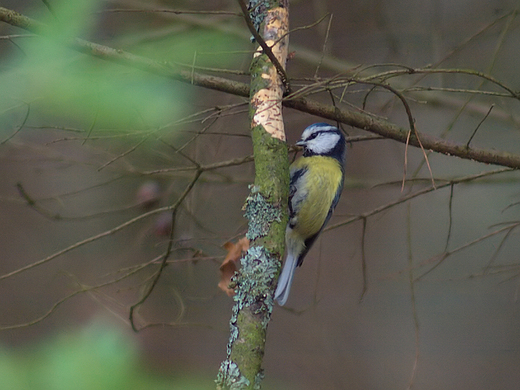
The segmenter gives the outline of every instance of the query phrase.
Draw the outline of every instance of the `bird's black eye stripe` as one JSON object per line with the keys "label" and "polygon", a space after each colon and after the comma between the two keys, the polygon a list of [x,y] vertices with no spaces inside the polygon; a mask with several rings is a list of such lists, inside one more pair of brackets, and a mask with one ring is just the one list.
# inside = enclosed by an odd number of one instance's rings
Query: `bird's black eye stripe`
{"label": "bird's black eye stripe", "polygon": [[321,134],[327,133],[331,133],[331,131],[318,131],[309,135],[306,139],[306,141],[312,140],[319,136]]}

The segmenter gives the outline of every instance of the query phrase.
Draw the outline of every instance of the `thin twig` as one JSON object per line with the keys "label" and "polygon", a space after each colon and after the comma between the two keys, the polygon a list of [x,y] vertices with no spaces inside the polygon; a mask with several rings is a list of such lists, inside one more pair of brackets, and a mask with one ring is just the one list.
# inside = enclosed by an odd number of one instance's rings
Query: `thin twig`
{"label": "thin twig", "polygon": [[509,238],[514,229],[511,229],[505,234],[488,263],[485,267],[483,271],[484,274],[488,272],[490,268],[493,264],[501,251],[506,242]]}
{"label": "thin twig", "polygon": [[134,332],[139,332],[139,330],[136,326],[134,319],[134,311],[139,307],[146,301],[153,291],[159,280],[163,270],[167,264],[167,260],[171,254],[173,243],[174,228],[175,222],[176,209],[172,209],[172,219],[170,231],[170,236],[168,242],[168,246],[166,251],[162,257],[160,265],[147,289],[138,301],[130,307],[129,312],[129,321]]}
{"label": "thin twig", "polygon": [[362,218],[362,226],[361,249],[361,262],[362,270],[363,286],[361,294],[358,302],[362,302],[368,289],[368,276],[367,272],[366,249],[365,241],[366,241],[367,218]]}
{"label": "thin twig", "polygon": [[175,215],[176,211],[180,205],[188,195],[198,180],[203,171],[199,169],[195,174],[192,180],[185,189],[183,193],[171,207],[172,217],[172,223],[170,231],[170,236],[167,249],[162,257],[161,264],[147,290],[138,301],[130,307],[129,314],[129,320],[134,331],[138,333],[140,329],[136,325],[134,321],[134,311],[145,302],[152,292],[157,284],[167,263],[167,260],[171,253],[173,246],[173,239],[175,219]]}
{"label": "thin twig", "polygon": [[86,137],[83,139],[82,144],[83,145],[89,140],[92,132],[96,125],[98,119],[99,109],[99,105],[100,104],[96,105],[96,109],[93,121],[92,121],[91,125],[88,130],[87,133]]}
{"label": "thin twig", "polygon": [[6,143],[18,134],[20,131],[25,125],[29,117],[30,113],[30,108],[31,106],[28,102],[27,107],[27,109],[26,114],[22,122],[18,128],[9,136],[2,141],[1,140],[0,145],[2,145]]}
{"label": "thin twig", "polygon": [[450,188],[450,192],[448,208],[448,229],[446,237],[446,241],[444,251],[445,252],[448,250],[451,238],[451,236],[453,225],[453,209],[454,187],[454,183],[451,183]]}
{"label": "thin twig", "polygon": [[[378,85],[388,90],[396,95],[402,103],[405,109],[408,118],[410,129],[410,133],[414,132],[413,133],[420,147],[429,170],[430,176],[432,183],[432,185],[435,189],[435,182],[434,177],[429,161],[428,156],[422,143],[418,132],[416,128],[415,121],[412,114],[411,109],[405,97],[401,93],[391,86],[383,83],[379,84],[375,84]],[[408,135],[406,145],[408,145],[410,140],[410,136]],[[404,159],[406,160],[406,155]],[[406,167],[406,161],[405,165]]]}
{"label": "thin twig", "polygon": [[275,67],[279,75],[285,90],[285,94],[289,94],[291,90],[289,79],[284,68],[280,63],[272,51],[263,38],[259,33],[254,26],[250,16],[249,11],[246,5],[243,0],[237,0],[241,8],[243,13],[244,19],[248,28],[258,44],[262,47],[263,51],[267,56]]}
{"label": "thin twig", "polygon": [[[273,46],[282,41],[285,37],[290,35],[298,31],[309,29],[321,23],[327,16],[332,15],[328,13],[327,13],[316,21],[308,25],[297,27],[293,29],[291,29],[287,32],[284,34],[274,42]],[[257,4],[261,4],[260,2]]]}
{"label": "thin twig", "polygon": [[497,235],[504,232],[509,232],[519,227],[520,226],[520,222],[514,222],[509,225],[493,231],[487,234],[476,239],[466,243],[454,249],[435,256],[425,260],[421,262],[420,266],[424,266],[435,261],[435,265],[420,275],[415,279],[416,282],[420,280],[437,268],[449,257],[456,253],[468,248]]}
{"label": "thin twig", "polygon": [[100,171],[102,170],[116,161],[126,156],[137,149],[140,146],[145,142],[146,142],[151,135],[151,133],[149,134],[144,136],[141,140],[124,152],[114,157],[105,163],[100,166],[97,170]]}
{"label": "thin twig", "polygon": [[447,182],[436,187],[431,186],[415,192],[411,193],[396,200],[380,206],[370,211],[351,217],[344,221],[329,225],[323,231],[328,231],[334,229],[356,222],[383,212],[391,208],[422,195],[451,186],[453,184],[459,184],[477,180],[489,176],[513,171],[515,169],[509,168],[501,168],[496,170],[479,173],[478,174],[465,176],[458,179],[449,180]]}
{"label": "thin twig", "polygon": [[[98,218],[139,208],[142,205],[138,203],[115,209],[97,212],[90,214],[74,216],[64,216],[60,214],[49,211],[43,207],[39,206],[37,202],[47,199],[39,199],[37,200],[31,197],[21,183],[17,183],[16,187],[20,195],[27,205],[29,207],[41,215],[48,219],[56,221],[73,220],[84,220]],[[66,196],[71,194],[63,194],[65,195],[60,195],[60,197]],[[73,193],[78,193],[85,190],[81,190],[80,191],[76,191]]]}
{"label": "thin twig", "polygon": [[[326,33],[324,41],[322,48],[322,54],[318,63],[314,74],[314,78],[316,79],[317,77],[326,52],[326,48],[330,32],[333,16],[333,14],[330,14],[330,17],[329,22],[327,26]],[[317,21],[320,22],[321,20]]]}
{"label": "thin twig", "polygon": [[419,359],[420,350],[419,335],[419,322],[416,304],[415,283],[413,271],[414,271],[413,261],[412,238],[411,213],[411,203],[408,203],[407,212],[408,215],[407,230],[408,264],[409,268],[409,275],[408,273],[409,280],[412,311],[412,315],[414,326],[415,356],[409,381],[408,390],[412,389],[414,381],[416,376]]}
{"label": "thin twig", "polygon": [[473,94],[483,96],[488,96],[510,98],[517,98],[509,93],[504,93],[491,91],[487,91],[475,89],[454,88],[446,87],[419,86],[415,86],[413,87],[405,88],[400,92],[414,92],[418,91],[423,92],[445,92],[452,93]]}
{"label": "thin twig", "polygon": [[253,162],[254,158],[253,154],[248,156],[242,157],[224,161],[202,165],[198,167],[189,167],[167,168],[142,172],[143,175],[150,175],[168,173],[174,172],[189,171],[197,170],[208,171],[217,169],[222,168],[234,166],[241,165],[248,162]]}
{"label": "thin twig", "polygon": [[49,310],[41,316],[31,321],[24,323],[15,325],[5,326],[0,326],[0,331],[7,330],[22,328],[28,327],[36,324],[42,321],[51,315],[59,306],[75,296],[82,293],[91,291],[105,287],[109,285],[115,284],[135,274],[145,268],[151,264],[155,263],[160,257],[159,256],[148,262],[133,268],[128,272],[121,276],[115,279],[93,286],[83,287],[66,296],[53,304]]}
{"label": "thin twig", "polygon": [[467,144],[466,142],[466,147],[469,148],[469,146],[472,140],[476,134],[478,130],[482,124],[487,118],[489,116],[495,105],[496,104],[492,104],[489,109],[485,116],[483,118],[479,123],[472,134],[468,140]]}

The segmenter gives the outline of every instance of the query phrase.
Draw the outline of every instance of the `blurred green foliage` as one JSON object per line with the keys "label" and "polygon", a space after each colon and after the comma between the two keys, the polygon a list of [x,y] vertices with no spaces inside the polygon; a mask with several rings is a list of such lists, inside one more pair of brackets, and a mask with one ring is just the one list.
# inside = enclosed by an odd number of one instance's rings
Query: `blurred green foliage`
{"label": "blurred green foliage", "polygon": [[[53,15],[45,9],[33,16],[50,27],[50,37],[33,37],[16,40],[11,58],[3,59],[0,74],[0,84],[4,93],[0,97],[0,113],[18,113],[11,127],[19,123],[30,104],[31,112],[29,119],[42,118],[55,124],[60,120],[88,129],[92,126],[124,130],[157,128],[176,120],[188,110],[187,104],[195,98],[195,90],[188,86],[137,70],[78,53],[67,47],[65,43],[71,38],[103,35],[100,25],[100,0],[68,1],[63,0],[52,2]],[[167,34],[156,39],[135,39],[139,34],[146,35],[145,28],[137,24],[128,34],[135,35],[131,40],[125,40],[125,35],[117,35],[116,41],[100,42],[109,46],[122,44],[124,49],[162,62],[183,63],[215,67],[230,65],[237,60],[228,54],[220,53],[236,47],[236,39],[222,34],[191,28],[177,34]],[[123,19],[117,19],[123,34],[128,28]],[[134,41],[129,47],[124,45],[124,41]],[[118,32],[118,26],[111,26]]]}
{"label": "blurred green foliage", "polygon": [[169,378],[150,372],[140,364],[137,347],[130,336],[126,336],[114,328],[101,323],[95,323],[83,330],[70,333],[64,333],[39,345],[14,351],[0,348],[0,389],[5,390],[114,390],[169,389],[198,390],[214,388],[212,378],[204,376],[175,378]]}
{"label": "blurred green foliage", "polygon": [[238,59],[242,59],[245,52],[252,47],[246,42],[238,40],[236,36],[215,31],[210,32],[205,30],[193,28],[185,31],[180,34],[168,35],[160,39],[148,41],[144,44],[138,45],[132,52],[160,61],[170,61],[173,63],[179,63],[190,66],[194,66],[228,68],[234,68]]}

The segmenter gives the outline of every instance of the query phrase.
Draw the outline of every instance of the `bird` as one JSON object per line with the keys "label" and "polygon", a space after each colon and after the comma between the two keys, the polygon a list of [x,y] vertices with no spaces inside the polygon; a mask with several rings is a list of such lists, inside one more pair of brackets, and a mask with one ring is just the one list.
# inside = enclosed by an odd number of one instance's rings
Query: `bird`
{"label": "bird", "polygon": [[281,306],[286,305],[296,268],[301,265],[307,253],[330,219],[342,193],[344,178],[344,168],[346,156],[346,142],[343,133],[336,127],[326,123],[315,123],[305,129],[296,145],[303,147],[303,155],[292,163],[290,167],[290,183],[288,204],[289,218],[285,236],[287,254],[274,296],[275,301]]}

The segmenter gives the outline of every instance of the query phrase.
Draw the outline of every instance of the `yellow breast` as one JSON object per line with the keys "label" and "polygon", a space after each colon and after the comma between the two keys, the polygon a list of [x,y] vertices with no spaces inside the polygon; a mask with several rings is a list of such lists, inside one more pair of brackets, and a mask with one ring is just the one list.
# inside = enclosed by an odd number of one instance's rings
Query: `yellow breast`
{"label": "yellow breast", "polygon": [[297,223],[293,229],[295,233],[305,239],[319,232],[325,221],[330,208],[339,188],[343,180],[343,175],[340,163],[335,158],[320,156],[313,156],[309,157],[302,157],[295,161],[291,166],[291,171],[302,169],[307,169],[304,180],[305,184],[306,197],[298,213]]}

